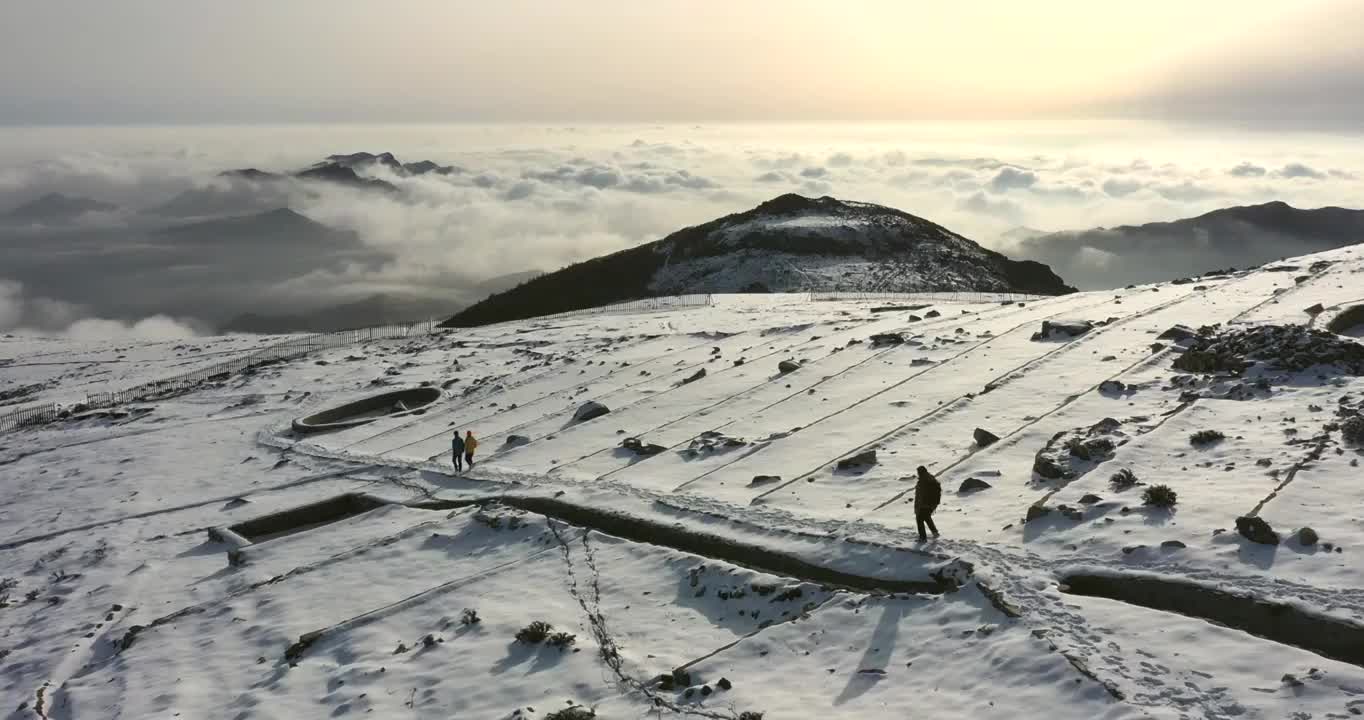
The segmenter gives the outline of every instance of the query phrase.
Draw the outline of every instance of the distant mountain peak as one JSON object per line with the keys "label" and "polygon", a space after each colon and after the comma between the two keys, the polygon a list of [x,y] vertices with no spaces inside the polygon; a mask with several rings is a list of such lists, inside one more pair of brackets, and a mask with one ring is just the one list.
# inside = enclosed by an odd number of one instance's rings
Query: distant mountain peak
{"label": "distant mountain peak", "polygon": [[90,212],[107,212],[116,210],[117,206],[85,197],[71,196],[58,192],[50,192],[40,197],[15,207],[4,215],[6,219],[23,222],[37,222],[68,221]]}
{"label": "distant mountain peak", "polygon": [[1283,257],[1303,255],[1355,244],[1364,238],[1364,211],[1333,207],[1302,209],[1277,200],[1260,204],[1222,208],[1194,217],[1162,222],[1050,233],[1022,239],[1017,248],[1022,255],[1059,268],[1069,280],[1084,288],[1093,289],[1163,281],[1230,266],[1241,267],[1257,265]]}

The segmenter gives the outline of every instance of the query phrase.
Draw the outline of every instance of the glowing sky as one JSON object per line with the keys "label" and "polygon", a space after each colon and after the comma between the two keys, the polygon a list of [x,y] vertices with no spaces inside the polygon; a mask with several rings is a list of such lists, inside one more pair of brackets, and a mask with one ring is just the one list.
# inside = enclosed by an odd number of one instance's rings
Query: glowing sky
{"label": "glowing sky", "polygon": [[0,124],[510,121],[911,122],[928,120],[1120,115],[1275,127],[1355,129],[1364,125],[1364,2],[1353,0],[1148,0],[1137,2],[973,0],[741,0],[572,0],[286,0],[3,0],[0,14]]}

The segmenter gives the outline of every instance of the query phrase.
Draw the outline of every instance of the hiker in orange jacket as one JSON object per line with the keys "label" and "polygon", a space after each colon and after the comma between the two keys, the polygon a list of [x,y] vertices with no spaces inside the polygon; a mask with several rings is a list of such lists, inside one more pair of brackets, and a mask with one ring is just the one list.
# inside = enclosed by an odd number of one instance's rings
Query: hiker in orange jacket
{"label": "hiker in orange jacket", "polygon": [[473,459],[478,443],[471,431],[466,431],[466,435],[464,440],[465,456],[465,462],[469,468],[473,468]]}

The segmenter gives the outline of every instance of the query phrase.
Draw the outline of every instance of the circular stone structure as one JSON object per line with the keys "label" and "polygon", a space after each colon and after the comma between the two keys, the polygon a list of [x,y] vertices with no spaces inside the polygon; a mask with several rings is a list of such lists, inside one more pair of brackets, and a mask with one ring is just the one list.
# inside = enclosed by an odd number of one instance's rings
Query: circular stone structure
{"label": "circular stone structure", "polygon": [[419,387],[382,393],[323,410],[308,416],[296,419],[291,423],[295,432],[307,434],[358,426],[384,417],[423,412],[426,407],[442,397],[442,391],[433,387]]}

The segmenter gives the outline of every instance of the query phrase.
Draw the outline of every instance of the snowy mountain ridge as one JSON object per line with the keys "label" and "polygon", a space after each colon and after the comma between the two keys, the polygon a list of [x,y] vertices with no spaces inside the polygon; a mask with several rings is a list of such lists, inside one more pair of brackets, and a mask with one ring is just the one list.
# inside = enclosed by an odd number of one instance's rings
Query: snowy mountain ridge
{"label": "snowy mountain ridge", "polygon": [[878,292],[974,291],[1055,295],[1074,291],[1044,265],[1030,261],[1015,261],[983,247],[932,222],[895,209],[868,203],[786,194],[748,210],[677,231],[660,240],[563,268],[479,303],[450,318],[450,325],[473,325],[542,315],[652,296],[706,293],[839,291]]}
{"label": "snowy mountain ridge", "polygon": [[[1006,303],[907,298],[903,305],[774,294],[717,295],[710,306],[623,315],[584,314],[362,342],[216,379],[191,392],[0,435],[0,706],[12,718],[311,717],[493,718],[497,720],[885,718],[888,708],[913,708],[917,716],[1037,720],[1356,717],[1364,713],[1364,486],[1359,481],[1364,440],[1364,247],[1355,246],[1199,278]],[[156,344],[0,337],[0,393],[17,384],[37,399],[95,391],[252,351],[257,339],[238,336]],[[919,465],[940,481],[939,536],[920,540],[915,520]],[[469,431],[480,441],[470,470],[453,469],[451,436]],[[313,434],[297,434],[300,418],[338,423]]]}

